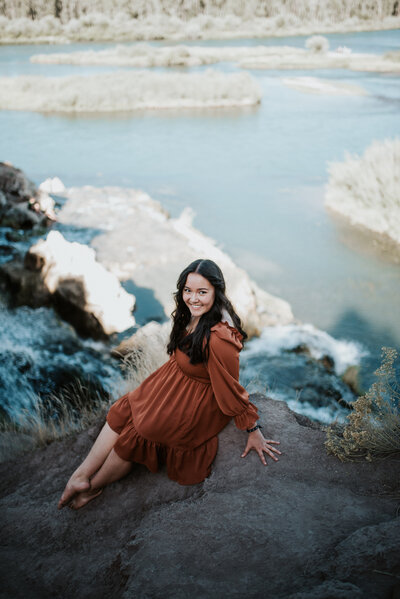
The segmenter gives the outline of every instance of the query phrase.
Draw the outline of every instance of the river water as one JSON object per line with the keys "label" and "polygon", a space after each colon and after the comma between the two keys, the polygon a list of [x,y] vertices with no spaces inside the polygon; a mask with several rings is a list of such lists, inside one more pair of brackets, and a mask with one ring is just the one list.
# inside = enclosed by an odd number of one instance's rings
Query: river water
{"label": "river water", "polygon": [[[11,111],[0,111],[0,159],[11,161],[37,183],[51,176],[59,176],[66,186],[94,185],[100,187],[111,185],[144,189],[175,217],[188,205],[196,212],[194,225],[215,239],[260,286],[290,302],[296,318],[315,327],[314,339],[320,339],[321,329],[337,340],[347,341],[347,346],[337,345],[335,349],[352,355],[353,362],[361,361],[362,383],[367,386],[378,363],[382,345],[400,348],[400,265],[388,255],[375,251],[371,241],[336,223],[324,208],[324,191],[330,162],[343,160],[346,152],[361,154],[372,141],[400,135],[400,89],[399,76],[325,69],[309,71],[248,71],[257,79],[263,94],[261,105],[253,109],[162,111],[149,111],[138,114],[101,114],[73,116]],[[0,46],[0,76],[31,74],[54,76],[114,71],[114,67],[98,67],[30,64],[29,57],[36,53],[105,48],[114,45],[101,43],[57,46]],[[400,48],[400,30],[327,35],[331,49],[344,45],[353,50],[380,53]],[[368,95],[340,96],[309,94],[287,87],[282,81],[286,76],[309,76],[356,84],[367,90]],[[271,369],[266,373],[265,363],[271,363],[271,338],[266,334],[243,360],[245,380],[259,378],[270,389]],[[305,38],[300,36],[280,39],[189,42],[209,46],[235,45],[282,44],[304,47]],[[273,378],[277,396],[286,395],[279,387],[283,367],[278,365]],[[298,329],[291,334],[300,344],[310,333]],[[222,63],[212,67],[232,72],[234,65]]]}

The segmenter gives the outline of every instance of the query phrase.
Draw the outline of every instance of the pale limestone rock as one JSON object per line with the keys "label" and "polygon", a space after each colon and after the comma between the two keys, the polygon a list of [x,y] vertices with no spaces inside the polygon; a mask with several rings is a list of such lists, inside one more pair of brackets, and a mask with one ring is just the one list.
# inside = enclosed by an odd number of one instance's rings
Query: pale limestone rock
{"label": "pale limestone rock", "polygon": [[143,192],[119,188],[96,188],[87,186],[82,188],[69,188],[65,194],[68,199],[58,215],[59,222],[73,225],[78,223],[83,226],[105,231],[93,239],[92,245],[96,250],[98,260],[122,280],[133,280],[137,286],[152,289],[156,299],[164,308],[165,313],[168,318],[174,308],[173,294],[179,273],[192,261],[199,258],[213,259],[221,268],[226,279],[227,293],[242,320],[249,336],[259,334],[264,326],[293,322],[293,315],[289,304],[259,288],[243,269],[239,268],[228,255],[219,248],[214,241],[193,227],[191,210],[185,210],[178,219],[170,218],[158,203]]}
{"label": "pale limestone rock", "polygon": [[61,294],[64,300],[70,304],[72,309],[74,305],[95,318],[106,335],[116,332],[120,332],[134,325],[135,321],[131,313],[134,307],[135,298],[122,288],[117,278],[105,269],[96,259],[95,251],[91,248],[75,242],[71,243],[65,240],[59,232],[53,231],[48,234],[47,240],[39,240],[28,252],[30,261],[36,260],[41,263],[40,274],[41,279],[51,294]]}
{"label": "pale limestone rock", "polygon": [[52,178],[48,178],[39,185],[39,189],[45,192],[53,194],[63,193],[66,189],[63,183],[58,176]]}

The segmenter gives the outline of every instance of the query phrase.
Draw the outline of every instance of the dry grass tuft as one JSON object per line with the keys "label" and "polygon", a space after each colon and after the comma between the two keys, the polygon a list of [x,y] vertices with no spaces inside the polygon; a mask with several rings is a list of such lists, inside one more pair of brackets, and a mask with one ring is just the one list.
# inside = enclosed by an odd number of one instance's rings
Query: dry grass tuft
{"label": "dry grass tuft", "polygon": [[124,357],[121,367],[127,380],[129,389],[134,389],[140,385],[146,378],[166,362],[168,356],[166,352],[164,339],[161,333],[157,335],[155,334],[150,337],[143,337],[137,345],[130,348],[128,353]]}
{"label": "dry grass tuft", "polygon": [[15,421],[2,423],[1,433],[13,433],[29,439],[29,445],[42,446],[54,440],[60,439],[84,429],[91,425],[96,419],[105,414],[110,401],[109,394],[89,382],[85,384],[78,378],[76,381],[64,387],[56,393],[52,393],[44,399],[39,396],[35,399],[35,404],[32,410],[25,409]]}
{"label": "dry grass tuft", "polygon": [[325,444],[327,451],[333,454],[343,461],[352,461],[362,457],[370,461],[375,458],[400,453],[400,388],[394,364],[399,355],[394,348],[382,347],[382,364],[375,372],[377,380],[366,393],[353,404],[353,411],[347,417],[347,421],[344,425],[335,422],[326,429],[327,437]]}

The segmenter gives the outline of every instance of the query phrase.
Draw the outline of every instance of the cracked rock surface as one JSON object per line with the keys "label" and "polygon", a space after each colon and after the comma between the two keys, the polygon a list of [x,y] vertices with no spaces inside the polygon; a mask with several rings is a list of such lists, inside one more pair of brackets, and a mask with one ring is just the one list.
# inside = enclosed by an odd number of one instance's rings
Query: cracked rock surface
{"label": "cracked rock surface", "polygon": [[56,509],[57,501],[67,479],[88,450],[101,424],[78,435],[36,450],[0,465],[0,504],[2,539],[0,574],[3,581],[2,597],[42,599],[49,597],[107,598],[114,597],[149,599],[205,598],[209,597],[294,599],[391,598],[400,579],[400,519],[397,514],[400,498],[400,457],[375,462],[342,463],[325,452],[323,430],[303,417],[299,418],[284,403],[256,394],[250,397],[259,407],[266,437],[282,441],[280,461],[264,467],[254,452],[244,459],[239,458],[247,436],[231,424],[221,433],[219,451],[210,477],[196,486],[182,486],[168,479],[164,470],[156,474],[148,473],[144,467],[136,466],[127,478],[112,485],[97,499],[78,512]]}

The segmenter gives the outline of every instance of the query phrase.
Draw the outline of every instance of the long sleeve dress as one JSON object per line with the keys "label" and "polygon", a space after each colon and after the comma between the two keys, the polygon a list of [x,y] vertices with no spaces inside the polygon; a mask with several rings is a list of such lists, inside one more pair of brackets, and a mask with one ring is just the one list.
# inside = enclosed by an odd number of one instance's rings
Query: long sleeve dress
{"label": "long sleeve dress", "polygon": [[170,357],[168,361],[153,373],[137,388],[118,399],[111,407],[107,416],[108,425],[119,434],[114,450],[122,459],[143,464],[152,472],[156,472],[160,464],[166,462],[168,477],[183,485],[200,483],[209,475],[218,447],[218,434],[233,417],[238,428],[243,430],[253,426],[258,418],[257,408],[249,401],[247,392],[239,383],[239,353],[242,348],[242,335],[224,321],[211,328],[208,364],[191,364],[187,355],[178,349]]}

